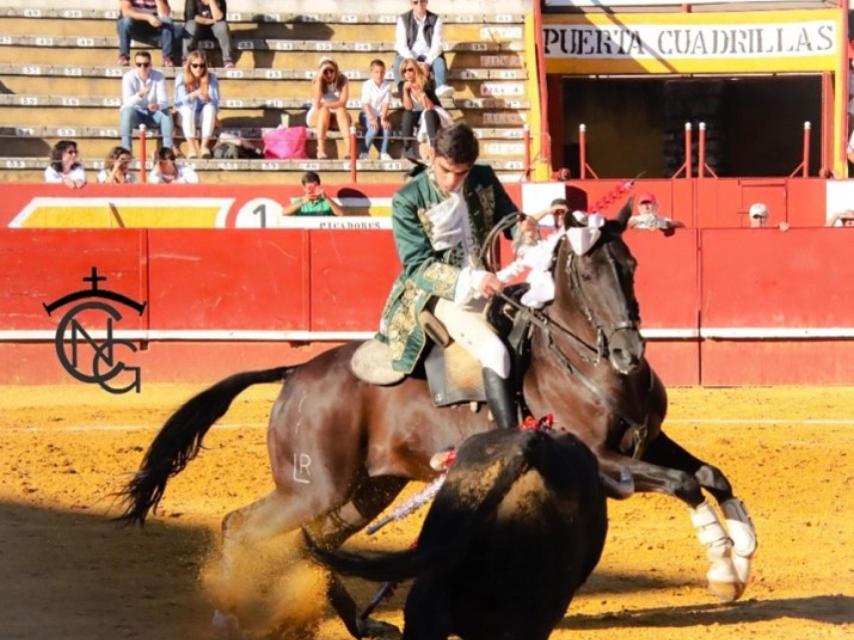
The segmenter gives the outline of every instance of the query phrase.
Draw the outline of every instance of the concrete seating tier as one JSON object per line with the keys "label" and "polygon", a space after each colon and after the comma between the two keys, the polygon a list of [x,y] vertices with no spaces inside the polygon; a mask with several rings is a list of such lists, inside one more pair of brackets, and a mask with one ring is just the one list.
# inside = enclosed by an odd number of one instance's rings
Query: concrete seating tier
{"label": "concrete seating tier", "polygon": [[[1,181],[39,180],[51,146],[61,138],[77,139],[88,168],[97,169],[111,146],[118,144],[119,77],[128,69],[115,65],[119,44],[115,32],[116,9],[0,8],[0,146]],[[259,138],[262,128],[278,126],[284,120],[291,125],[304,125],[312,80],[321,55],[333,55],[352,82],[348,107],[355,122],[360,107],[361,83],[368,78],[369,61],[378,57],[390,65],[394,57],[392,42],[396,15],[258,13],[236,12],[228,14],[237,56],[235,69],[217,69],[223,96],[219,118],[223,130],[235,131],[247,138]],[[523,127],[531,104],[527,92],[529,73],[524,64],[523,15],[445,15],[446,56],[455,96],[442,102],[452,115],[477,127],[483,155],[506,179],[518,179],[524,165]],[[333,132],[326,149],[333,159],[321,161],[197,161],[204,182],[296,182],[306,167],[330,173],[330,181],[348,182],[350,169],[340,134]],[[360,182],[388,181],[411,166],[408,161],[358,161]],[[222,63],[213,41],[201,45],[212,50],[212,65]],[[156,66],[161,63],[159,50],[134,42],[134,48],[151,48]],[[161,68],[169,80],[169,91],[177,68]],[[399,122],[401,103],[395,100],[392,122]],[[310,132],[307,154],[316,154],[316,142]],[[400,156],[400,142],[392,143],[392,157]]]}
{"label": "concrete seating tier", "polygon": [[[330,184],[350,183],[350,161],[337,159],[319,161],[311,159],[301,160],[194,160],[189,161],[200,175],[202,183],[243,184],[260,184],[274,182],[278,184],[298,184],[303,172],[310,170],[323,172],[324,182]],[[357,160],[358,182],[365,184],[397,181],[413,167],[411,163],[403,159],[390,161],[368,160]],[[43,158],[5,157],[0,160],[0,182],[42,182],[46,162]],[[504,182],[520,181],[524,168],[522,160],[493,160],[489,163]],[[103,160],[84,160],[82,162],[87,172],[89,181],[94,182],[97,174],[104,166]],[[132,169],[138,172],[140,164],[136,162]]]}
{"label": "concrete seating tier", "polygon": [[[102,159],[118,143],[119,131],[117,127],[74,127],[38,126],[10,127],[0,127],[0,140],[6,157],[27,157],[44,158],[54,144],[63,138],[77,140],[82,156],[91,159]],[[475,132],[480,140],[482,157],[498,160],[517,157],[525,151],[521,148],[524,132],[519,128],[475,128]],[[249,141],[261,141],[263,129],[256,127],[222,127],[222,131],[237,135]],[[338,152],[338,157],[343,159],[343,144],[338,144],[343,137],[339,131],[331,131],[328,138],[335,141]],[[308,152],[313,155],[316,150],[316,131],[309,129],[308,134]],[[392,151],[396,149],[396,143],[392,142]]]}

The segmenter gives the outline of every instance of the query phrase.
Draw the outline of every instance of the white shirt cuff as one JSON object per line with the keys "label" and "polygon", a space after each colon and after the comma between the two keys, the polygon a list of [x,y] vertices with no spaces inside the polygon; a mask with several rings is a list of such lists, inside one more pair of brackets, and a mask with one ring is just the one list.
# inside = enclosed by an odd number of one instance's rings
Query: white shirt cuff
{"label": "white shirt cuff", "polygon": [[472,299],[481,297],[480,291],[480,287],[489,272],[482,270],[476,270],[469,267],[465,267],[460,272],[454,294],[454,304],[460,307]]}

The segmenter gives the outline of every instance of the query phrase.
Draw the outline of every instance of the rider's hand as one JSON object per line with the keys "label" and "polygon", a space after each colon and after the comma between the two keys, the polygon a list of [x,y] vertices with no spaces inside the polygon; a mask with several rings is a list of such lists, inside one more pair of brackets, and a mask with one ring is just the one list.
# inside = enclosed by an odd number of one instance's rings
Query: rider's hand
{"label": "rider's hand", "polygon": [[478,286],[478,292],[485,298],[489,299],[496,293],[502,290],[503,285],[494,273],[487,273],[481,280]]}
{"label": "rider's hand", "polygon": [[538,225],[537,221],[533,218],[529,216],[525,216],[520,220],[519,225],[520,231],[522,234],[529,233],[534,234],[538,229]]}

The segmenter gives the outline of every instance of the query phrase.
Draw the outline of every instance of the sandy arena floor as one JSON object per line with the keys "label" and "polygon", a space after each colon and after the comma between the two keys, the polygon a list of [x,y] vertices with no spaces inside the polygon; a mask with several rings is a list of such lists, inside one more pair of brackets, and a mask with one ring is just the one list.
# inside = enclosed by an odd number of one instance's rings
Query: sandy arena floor
{"label": "sandy arena floor", "polygon": [[[141,395],[115,396],[84,386],[0,388],[0,638],[77,640],[210,638],[212,607],[200,577],[208,555],[215,552],[220,518],[227,512],[262,496],[271,489],[265,444],[266,416],[278,389],[275,385],[258,386],[240,396],[223,422],[208,434],[205,452],[169,485],[160,513],[145,530],[117,528],[108,518],[116,513],[111,495],[125,482],[164,419],[199,387],[149,384]],[[561,640],[649,640],[758,638],[778,640],[852,638],[854,625],[854,389],[816,388],[672,390],[667,432],[694,453],[722,467],[751,511],[760,539],[754,579],[741,603],[720,606],[704,591],[705,553],[695,540],[686,509],[673,499],[641,495],[622,503],[610,502],[610,531],[602,561],[552,637]],[[403,547],[415,538],[420,520],[416,518],[388,527],[374,537],[358,536],[349,544],[377,548]],[[318,638],[343,639],[349,636],[329,612],[317,631]],[[380,608],[379,617],[400,625],[404,591]],[[376,587],[353,581],[358,598],[365,603]]]}

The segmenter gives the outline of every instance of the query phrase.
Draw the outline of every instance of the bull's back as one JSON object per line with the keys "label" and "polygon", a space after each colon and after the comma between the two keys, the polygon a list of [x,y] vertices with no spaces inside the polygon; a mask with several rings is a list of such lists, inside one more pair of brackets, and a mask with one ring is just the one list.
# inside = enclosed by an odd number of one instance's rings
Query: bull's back
{"label": "bull's back", "polygon": [[527,434],[505,437],[500,446],[491,448],[493,456],[506,459],[521,455],[525,463],[500,503],[471,542],[448,583],[452,593],[449,601],[457,608],[453,616],[462,624],[459,633],[465,638],[546,638],[563,616],[575,591],[586,579],[601,555],[607,528],[606,505],[595,458],[585,446],[572,435],[556,440],[542,433]]}

